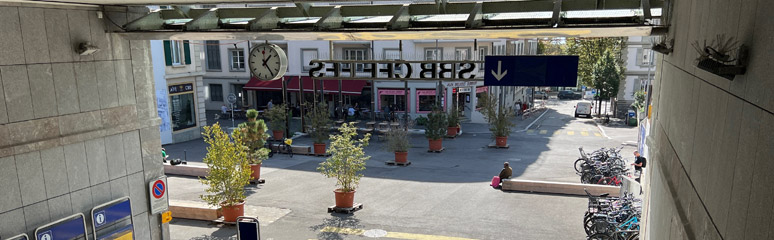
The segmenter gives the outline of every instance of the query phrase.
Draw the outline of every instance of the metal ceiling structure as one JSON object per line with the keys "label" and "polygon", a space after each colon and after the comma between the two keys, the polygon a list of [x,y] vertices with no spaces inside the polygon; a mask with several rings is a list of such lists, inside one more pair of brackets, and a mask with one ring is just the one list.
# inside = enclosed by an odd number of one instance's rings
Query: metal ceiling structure
{"label": "metal ceiling structure", "polygon": [[305,40],[352,40],[500,38],[504,37],[621,36],[652,35],[654,27],[658,29],[664,26],[653,26],[653,20],[661,18],[665,0],[518,0],[463,2],[449,2],[445,0],[436,0],[435,2],[395,3],[388,4],[336,5],[332,3],[313,4],[305,2],[273,7],[205,8],[195,8],[188,6],[175,6],[170,9],[156,10],[123,26],[125,33],[156,33],[142,36],[127,34],[128,38],[209,39],[217,38],[226,39]]}

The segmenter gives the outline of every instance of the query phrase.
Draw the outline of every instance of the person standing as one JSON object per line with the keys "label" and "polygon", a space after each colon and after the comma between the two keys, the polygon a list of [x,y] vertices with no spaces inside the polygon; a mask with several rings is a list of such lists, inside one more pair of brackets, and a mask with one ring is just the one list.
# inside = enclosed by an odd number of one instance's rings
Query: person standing
{"label": "person standing", "polygon": [[271,110],[271,109],[273,106],[273,101],[271,98],[267,104],[267,110]]}
{"label": "person standing", "polygon": [[634,151],[635,160],[636,161],[630,165],[634,165],[634,170],[635,180],[640,183],[642,172],[642,168],[646,167],[647,162],[646,158],[642,157],[638,151]]}

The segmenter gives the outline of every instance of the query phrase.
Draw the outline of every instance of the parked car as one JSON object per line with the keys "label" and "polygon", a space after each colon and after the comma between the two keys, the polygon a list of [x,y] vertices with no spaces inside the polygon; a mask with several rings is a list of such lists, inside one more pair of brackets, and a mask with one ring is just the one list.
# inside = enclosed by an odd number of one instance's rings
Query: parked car
{"label": "parked car", "polygon": [[547,99],[548,97],[548,96],[545,92],[541,91],[535,91],[534,94],[534,98],[537,99]]}
{"label": "parked car", "polygon": [[562,90],[557,94],[558,99],[581,99],[581,94],[568,90]]}
{"label": "parked car", "polygon": [[582,115],[588,118],[591,118],[592,110],[593,107],[591,102],[578,102],[576,106],[575,107],[575,111],[574,115],[576,118]]}
{"label": "parked car", "polygon": [[590,100],[594,99],[595,94],[592,93],[592,91],[586,91],[583,97],[583,99],[588,100]]}

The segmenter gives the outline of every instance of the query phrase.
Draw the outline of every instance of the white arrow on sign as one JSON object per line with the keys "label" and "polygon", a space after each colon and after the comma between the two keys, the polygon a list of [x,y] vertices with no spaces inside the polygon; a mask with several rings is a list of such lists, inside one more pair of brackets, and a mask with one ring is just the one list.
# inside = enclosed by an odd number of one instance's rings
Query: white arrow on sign
{"label": "white arrow on sign", "polygon": [[496,74],[494,70],[491,71],[495,78],[499,81],[507,74],[507,70],[503,71],[501,71],[501,61],[498,61],[498,69],[497,67],[498,72]]}

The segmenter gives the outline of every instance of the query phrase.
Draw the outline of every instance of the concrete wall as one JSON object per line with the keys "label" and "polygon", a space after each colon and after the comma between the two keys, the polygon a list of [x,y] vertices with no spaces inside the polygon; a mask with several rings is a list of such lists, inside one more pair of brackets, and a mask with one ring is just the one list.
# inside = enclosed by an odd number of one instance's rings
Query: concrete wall
{"label": "concrete wall", "polygon": [[[675,38],[674,52],[659,62],[654,90],[654,121],[648,141],[651,159],[648,174],[645,178],[650,204],[648,221],[644,231],[649,239],[774,239],[774,173],[774,93],[774,68],[770,58],[773,51],[774,21],[769,14],[774,11],[774,2],[749,0],[733,1],[713,1],[711,5],[702,0],[674,1],[668,38]],[[738,76],[732,81],[711,74],[695,67],[696,51],[689,45],[695,41],[713,40],[717,34],[725,34],[750,47],[749,65],[745,75]]]}
{"label": "concrete wall", "polygon": [[[148,41],[128,41],[116,35],[105,33],[105,28],[113,27],[97,17],[97,8],[75,7],[22,3],[0,3],[0,118],[0,200],[0,235],[6,237],[21,233],[32,234],[37,227],[75,213],[84,213],[87,217],[92,207],[123,196],[131,197],[137,239],[161,239],[159,217],[148,214],[147,181],[163,174],[160,160],[159,119],[156,112],[150,54]],[[128,15],[131,20],[143,15],[144,7],[131,11],[110,8],[105,14],[119,24],[125,23]],[[91,42],[102,50],[90,56],[79,56],[73,48],[82,42]]]}

